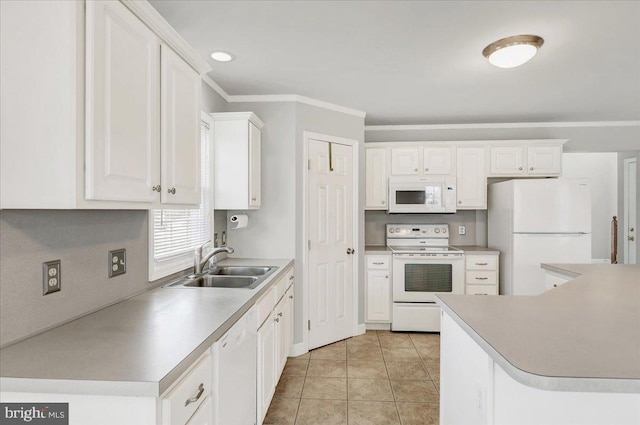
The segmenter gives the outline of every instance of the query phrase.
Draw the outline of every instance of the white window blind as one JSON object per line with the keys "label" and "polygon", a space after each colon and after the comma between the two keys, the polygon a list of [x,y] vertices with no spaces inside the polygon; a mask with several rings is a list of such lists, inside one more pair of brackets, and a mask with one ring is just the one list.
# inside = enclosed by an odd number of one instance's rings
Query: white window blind
{"label": "white window blind", "polygon": [[194,249],[211,239],[213,231],[213,203],[211,173],[211,162],[210,129],[208,123],[202,122],[201,129],[201,169],[202,173],[200,209],[153,210],[152,214],[153,226],[151,245],[153,249],[150,274],[150,278],[157,278],[185,269],[193,263]]}

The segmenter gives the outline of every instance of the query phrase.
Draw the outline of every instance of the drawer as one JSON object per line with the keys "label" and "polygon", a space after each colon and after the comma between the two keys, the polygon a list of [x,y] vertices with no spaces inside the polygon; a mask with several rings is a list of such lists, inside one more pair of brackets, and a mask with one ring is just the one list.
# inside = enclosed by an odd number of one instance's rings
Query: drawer
{"label": "drawer", "polygon": [[367,265],[366,263],[367,269],[390,269],[390,265],[391,257],[389,256],[366,256]]}
{"label": "drawer", "polygon": [[185,425],[203,401],[210,395],[212,386],[212,362],[211,355],[208,353],[203,356],[191,370],[186,373],[162,399],[162,425]]}
{"label": "drawer", "polygon": [[466,285],[466,289],[465,291],[466,295],[498,295],[498,290],[496,285]]}
{"label": "drawer", "polygon": [[466,269],[471,270],[497,270],[497,263],[498,255],[465,255]]}
{"label": "drawer", "polygon": [[290,273],[285,273],[278,281],[275,285],[275,294],[274,301],[275,301],[274,305],[281,299],[289,286],[290,278],[289,280]]}
{"label": "drawer", "polygon": [[467,271],[466,274],[466,281],[465,279],[466,284],[490,284],[497,285],[497,271]]}
{"label": "drawer", "polygon": [[258,328],[262,325],[272,311],[276,301],[275,297],[276,293],[276,287],[272,285],[267,291],[256,303],[257,327]]}

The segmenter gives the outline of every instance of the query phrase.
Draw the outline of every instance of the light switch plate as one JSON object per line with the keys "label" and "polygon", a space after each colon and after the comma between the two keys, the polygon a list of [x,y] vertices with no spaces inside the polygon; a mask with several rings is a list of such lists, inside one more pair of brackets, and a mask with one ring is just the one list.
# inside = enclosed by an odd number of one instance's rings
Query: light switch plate
{"label": "light switch plate", "polygon": [[47,295],[56,292],[61,291],[61,260],[55,260],[53,261],[43,262],[43,295]]}
{"label": "light switch plate", "polygon": [[126,249],[119,249],[117,250],[109,251],[108,261],[109,261],[108,268],[109,266],[109,278],[124,274],[126,273]]}

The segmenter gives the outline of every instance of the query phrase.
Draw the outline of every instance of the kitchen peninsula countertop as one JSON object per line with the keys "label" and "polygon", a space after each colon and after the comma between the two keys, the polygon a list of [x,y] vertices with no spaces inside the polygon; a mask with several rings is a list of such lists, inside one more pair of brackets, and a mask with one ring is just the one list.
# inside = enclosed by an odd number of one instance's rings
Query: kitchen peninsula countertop
{"label": "kitchen peninsula countertop", "polygon": [[0,391],[7,392],[62,393],[158,397],[178,378],[255,303],[260,296],[293,264],[293,260],[229,259],[218,262],[220,266],[231,265],[276,266],[277,270],[255,289],[205,288],[156,288],[0,350]]}
{"label": "kitchen peninsula countertop", "polygon": [[558,287],[537,296],[491,296],[437,295],[438,303],[511,377],[528,386],[548,390],[631,393],[640,393],[640,265],[576,264],[543,264],[542,268],[577,277]]}

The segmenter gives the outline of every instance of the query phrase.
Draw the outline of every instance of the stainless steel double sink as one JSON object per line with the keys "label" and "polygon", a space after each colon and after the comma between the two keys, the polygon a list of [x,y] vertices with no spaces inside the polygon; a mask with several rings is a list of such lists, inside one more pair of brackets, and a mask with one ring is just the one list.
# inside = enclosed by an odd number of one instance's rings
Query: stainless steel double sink
{"label": "stainless steel double sink", "polygon": [[231,288],[254,289],[259,285],[271,274],[278,268],[276,267],[224,266],[215,269],[200,275],[192,275],[182,278],[163,287],[168,288],[203,288],[208,287]]}

